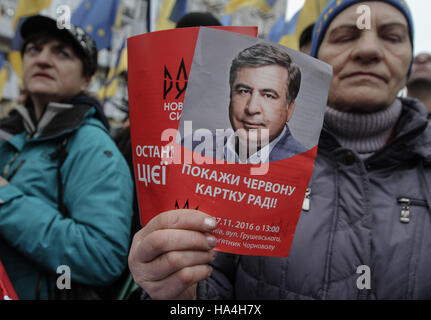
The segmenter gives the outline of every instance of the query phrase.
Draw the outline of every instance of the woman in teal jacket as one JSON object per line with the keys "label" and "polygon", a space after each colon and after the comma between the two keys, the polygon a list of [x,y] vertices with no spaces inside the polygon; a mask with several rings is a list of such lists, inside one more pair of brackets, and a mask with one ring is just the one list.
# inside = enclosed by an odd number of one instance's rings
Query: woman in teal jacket
{"label": "woman in teal jacket", "polygon": [[59,30],[54,20],[38,15],[26,20],[21,29],[24,44],[22,49],[23,61],[23,83],[28,95],[26,106],[20,107],[15,128],[18,133],[8,140],[0,141],[0,257],[20,299],[55,298],[54,290],[69,288],[69,274],[72,292],[79,284],[93,286],[106,286],[119,277],[126,267],[130,236],[133,188],[131,176],[126,162],[110,137],[106,120],[97,101],[84,94],[89,82],[97,67],[97,52],[94,42],[82,29],[75,27]]}

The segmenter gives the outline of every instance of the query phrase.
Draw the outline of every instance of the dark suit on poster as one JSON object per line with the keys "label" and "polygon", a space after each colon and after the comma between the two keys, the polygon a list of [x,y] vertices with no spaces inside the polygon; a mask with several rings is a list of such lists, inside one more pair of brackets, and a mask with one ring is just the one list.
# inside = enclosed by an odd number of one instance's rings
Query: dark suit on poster
{"label": "dark suit on poster", "polygon": [[286,130],[284,134],[271,151],[269,155],[269,162],[281,160],[292,157],[301,153],[302,153],[308,150],[300,143],[296,140],[290,132],[288,125],[285,125]]}
{"label": "dark suit on poster", "polygon": [[[307,149],[299,142],[295,139],[291,133],[287,124],[286,123],[285,129],[282,135],[279,140],[273,147],[269,154],[268,162],[277,161],[289,158],[307,151]],[[204,148],[200,153],[201,155],[205,155],[209,157],[214,158],[226,160],[226,150],[227,137],[224,137],[224,139],[217,139],[216,132],[211,130],[212,136],[212,141],[211,148],[210,152]],[[195,151],[196,147],[200,145],[204,142],[204,138],[198,141],[192,140],[192,150]],[[217,151],[221,152],[219,151],[223,149],[223,156],[217,157]],[[182,141],[182,145],[184,146],[184,142],[187,138]]]}

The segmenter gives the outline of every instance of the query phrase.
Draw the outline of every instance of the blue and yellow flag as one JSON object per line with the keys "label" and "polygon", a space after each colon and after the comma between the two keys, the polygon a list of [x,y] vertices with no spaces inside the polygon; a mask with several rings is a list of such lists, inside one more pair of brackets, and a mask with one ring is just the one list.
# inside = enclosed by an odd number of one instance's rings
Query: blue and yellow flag
{"label": "blue and yellow flag", "polygon": [[224,9],[224,14],[221,18],[221,22],[223,26],[228,26],[232,24],[232,14],[239,9],[243,7],[253,7],[258,9],[268,14],[272,8],[277,0],[230,0],[226,5]]}
{"label": "blue and yellow flag", "polygon": [[285,21],[285,15],[283,15],[278,19],[276,23],[271,30],[268,36],[268,39],[273,42],[279,42],[284,35],[293,34],[295,31],[297,23],[300,14],[299,10],[289,21]]}
{"label": "blue and yellow flag", "polygon": [[187,10],[187,0],[163,0],[163,1],[157,24],[156,30],[162,30],[171,29],[175,28],[178,21],[186,14]]}
{"label": "blue and yellow flag", "polygon": [[0,100],[2,100],[3,96],[3,92],[4,86],[7,80],[7,74],[8,76],[7,69],[7,68],[5,64],[5,59],[4,55],[0,53]]}
{"label": "blue and yellow flag", "polygon": [[276,0],[230,0],[226,5],[224,10],[224,14],[228,15],[231,14],[240,8],[247,6],[252,7],[254,7],[264,12],[269,13],[274,4],[275,4]]}
{"label": "blue and yellow flag", "polygon": [[17,27],[21,18],[31,16],[37,14],[42,10],[48,8],[51,4],[51,0],[20,0],[17,5],[16,12],[13,22],[13,28],[18,31]]}
{"label": "blue and yellow flag", "polygon": [[83,0],[78,8],[74,12],[71,19],[71,23],[84,29],[95,40],[98,51],[111,47],[112,33],[112,26],[119,26],[121,19],[120,0]]}
{"label": "blue and yellow flag", "polygon": [[117,93],[118,87],[118,77],[122,72],[127,71],[127,55],[126,38],[124,38],[123,43],[121,47],[118,52],[115,65],[110,68],[107,78],[107,80],[101,89],[97,92],[98,97],[102,100],[113,96]]}
{"label": "blue and yellow flag", "polygon": [[[302,9],[298,12],[298,16],[293,18],[296,19],[295,24],[295,28],[293,32],[287,33],[280,38],[279,43],[287,47],[291,48],[295,50],[299,50],[299,41],[301,33],[310,25],[316,22],[320,14],[326,6],[330,0],[306,0],[304,5]],[[291,31],[290,29],[287,31]]]}
{"label": "blue and yellow flag", "polygon": [[20,52],[21,47],[22,43],[22,39],[19,32],[22,24],[27,17],[37,14],[42,10],[48,8],[51,4],[51,0],[20,0],[17,5],[16,12],[13,22],[13,25],[15,32],[14,38],[12,39],[11,50],[8,55],[9,61],[13,69],[21,79],[22,71],[22,60]]}

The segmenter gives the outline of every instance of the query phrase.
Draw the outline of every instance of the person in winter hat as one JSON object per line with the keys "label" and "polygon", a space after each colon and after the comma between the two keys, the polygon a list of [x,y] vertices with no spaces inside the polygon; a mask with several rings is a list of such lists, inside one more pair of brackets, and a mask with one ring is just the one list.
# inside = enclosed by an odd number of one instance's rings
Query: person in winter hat
{"label": "person in winter hat", "polygon": [[[10,138],[0,141],[0,256],[6,271],[20,299],[98,298],[89,286],[106,286],[120,276],[126,266],[130,237],[130,227],[132,204],[132,180],[126,163],[109,135],[109,125],[98,101],[90,96],[86,90],[97,67],[97,52],[94,40],[79,27],[73,26],[69,29],[58,29],[56,21],[46,16],[33,16],[26,19],[20,30],[23,41],[22,49],[23,65],[23,84],[27,97],[25,104],[18,107],[19,116],[13,118],[16,124],[7,123],[14,131]],[[57,278],[62,274],[69,277],[71,287],[58,286]]]}

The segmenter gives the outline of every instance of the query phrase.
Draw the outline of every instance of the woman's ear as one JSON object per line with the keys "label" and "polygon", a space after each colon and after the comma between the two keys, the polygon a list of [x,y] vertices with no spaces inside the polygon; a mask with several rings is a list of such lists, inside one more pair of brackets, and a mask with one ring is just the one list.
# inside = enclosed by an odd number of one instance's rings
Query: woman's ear
{"label": "woman's ear", "polygon": [[91,81],[91,77],[90,76],[87,76],[83,77],[80,89],[82,90],[80,91],[85,91],[88,87]]}

